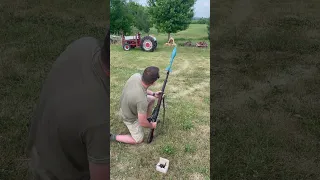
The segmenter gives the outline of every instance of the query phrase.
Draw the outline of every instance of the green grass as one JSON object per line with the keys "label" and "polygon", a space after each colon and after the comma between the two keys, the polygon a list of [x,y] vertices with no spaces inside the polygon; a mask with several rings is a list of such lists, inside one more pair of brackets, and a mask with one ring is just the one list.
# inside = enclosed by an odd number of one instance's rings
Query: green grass
{"label": "green grass", "polygon": [[[129,145],[116,142],[111,142],[111,179],[160,179],[161,177],[167,179],[209,179],[210,175],[209,150],[210,115],[209,110],[210,104],[209,100],[210,56],[209,48],[205,49],[185,47],[178,46],[176,55],[166,88],[166,117],[163,128],[155,129],[160,133],[151,144],[144,143],[139,145]],[[157,38],[160,42],[157,49],[152,53],[144,52],[138,48],[128,51],[124,51],[120,45],[112,45],[111,48],[111,120],[111,132],[116,133],[125,134],[129,132],[126,127],[116,115],[119,105],[119,100],[123,86],[128,78],[134,73],[141,72],[148,66],[158,66],[161,70],[160,78],[155,86],[150,89],[154,91],[160,90],[165,76],[165,67],[169,64],[172,48],[163,45],[167,36],[166,34],[155,34]],[[188,36],[196,40],[206,36],[205,30],[206,26],[191,26],[185,32],[177,33],[175,37],[185,38],[184,34],[189,34]],[[164,175],[157,171],[155,166],[161,157],[169,159],[170,165],[168,172]],[[201,27],[199,31],[195,31],[194,27],[198,28]],[[162,119],[162,110],[159,115]],[[145,130],[146,136],[149,131]]]}
{"label": "green grass", "polygon": [[319,93],[320,89],[319,59],[320,41],[319,10],[320,4],[315,1],[291,1],[293,5],[279,1],[244,1],[225,1],[212,7],[215,15],[213,43],[215,47],[212,53],[212,87],[211,92],[213,96],[212,113],[212,121],[216,131],[216,136],[212,137],[212,171],[214,179],[302,179],[307,180],[320,179],[319,163],[320,113]]}
{"label": "green grass", "polygon": [[32,114],[38,99],[42,84],[48,73],[53,62],[65,48],[68,44],[75,40],[84,36],[92,36],[102,40],[105,34],[106,18],[105,2],[79,1],[74,0],[68,1],[51,1],[45,0],[40,2],[31,0],[27,1],[15,1],[3,0],[0,6],[1,15],[0,26],[0,50],[1,54],[0,63],[0,125],[1,129],[0,134],[0,179],[16,179],[18,180],[27,179],[27,161],[24,150],[26,146],[26,141],[28,134],[27,126]]}

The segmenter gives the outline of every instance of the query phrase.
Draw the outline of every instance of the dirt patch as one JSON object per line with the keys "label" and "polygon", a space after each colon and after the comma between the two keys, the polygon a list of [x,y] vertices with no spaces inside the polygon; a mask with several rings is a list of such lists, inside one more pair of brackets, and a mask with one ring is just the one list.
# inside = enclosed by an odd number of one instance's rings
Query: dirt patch
{"label": "dirt patch", "polygon": [[116,167],[118,170],[119,171],[125,171],[129,166],[128,162],[127,164],[123,163],[116,163]]}
{"label": "dirt patch", "polygon": [[194,173],[190,175],[190,179],[195,180],[204,180],[205,179],[203,175],[199,173]]}
{"label": "dirt patch", "polygon": [[210,134],[210,126],[208,125],[199,125],[197,128],[198,132],[201,134],[207,134],[209,138]]}

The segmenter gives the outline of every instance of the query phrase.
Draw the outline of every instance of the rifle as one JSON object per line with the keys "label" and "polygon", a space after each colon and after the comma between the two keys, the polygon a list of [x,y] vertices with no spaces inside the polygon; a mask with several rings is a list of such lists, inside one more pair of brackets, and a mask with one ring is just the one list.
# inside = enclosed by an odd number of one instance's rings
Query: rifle
{"label": "rifle", "polygon": [[[161,95],[158,99],[157,104],[152,113],[151,117],[148,118],[148,121],[151,122],[156,122],[160,111],[161,103],[163,106],[164,111],[163,116],[164,119],[165,115],[165,108],[164,97],[164,93],[168,78],[170,72],[172,71],[171,68],[173,61],[176,55],[176,47],[175,47],[172,52],[171,57],[170,63],[168,67],[166,67],[167,73],[166,72],[166,77],[163,84],[161,91]],[[153,139],[154,135],[154,129],[151,129],[151,130],[148,137],[147,143],[151,143]],[[164,120],[163,118],[163,122],[164,124]]]}

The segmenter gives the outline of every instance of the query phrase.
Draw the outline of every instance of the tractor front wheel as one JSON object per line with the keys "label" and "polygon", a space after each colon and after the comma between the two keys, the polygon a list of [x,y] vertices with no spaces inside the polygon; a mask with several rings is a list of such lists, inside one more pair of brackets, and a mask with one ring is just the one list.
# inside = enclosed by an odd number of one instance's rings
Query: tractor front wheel
{"label": "tractor front wheel", "polygon": [[130,45],[126,43],[126,44],[123,45],[123,49],[126,51],[128,51],[132,48],[131,47]]}
{"label": "tractor front wheel", "polygon": [[141,41],[141,45],[140,45],[142,50],[145,51],[149,52],[153,52],[155,50],[156,46],[154,38],[153,38],[150,36],[145,36]]}

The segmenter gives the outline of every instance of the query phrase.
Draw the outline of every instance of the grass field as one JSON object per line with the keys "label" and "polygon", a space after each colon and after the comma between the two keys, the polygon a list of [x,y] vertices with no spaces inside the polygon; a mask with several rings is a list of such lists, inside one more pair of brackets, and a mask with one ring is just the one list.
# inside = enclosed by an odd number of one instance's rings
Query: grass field
{"label": "grass field", "polygon": [[[144,143],[139,145],[130,145],[114,142],[111,143],[111,179],[209,179],[210,175],[209,166],[210,144],[209,140],[210,126],[210,108],[210,86],[209,82],[210,78],[210,54],[209,49],[200,49],[177,46],[177,54],[172,67],[173,72],[169,76],[168,82],[165,90],[166,96],[166,116],[165,123],[159,134],[151,144]],[[158,66],[161,70],[160,78],[155,86],[150,89],[154,91],[160,90],[165,76],[165,68],[169,63],[172,50],[172,47],[162,46],[166,42],[167,34],[155,34],[159,42],[156,51],[151,53],[141,51],[141,49],[134,49],[128,52],[124,51],[120,45],[111,45],[111,80],[110,84],[111,90],[111,132],[124,134],[129,132],[125,126],[117,116],[119,104],[119,100],[123,86],[128,78],[134,73],[141,72],[148,66]],[[177,33],[172,37],[186,38],[190,38],[196,41],[206,36],[206,25],[193,25],[185,31]],[[159,157],[170,159],[170,166],[167,174],[164,175],[156,171],[155,165],[159,161]],[[162,111],[158,117],[162,118]],[[150,131],[146,130],[146,135]],[[200,31],[194,30],[198,28]]]}
{"label": "grass field", "polygon": [[0,6],[1,15],[0,20],[0,94],[0,167],[0,180],[25,180],[27,175],[25,152],[26,139],[28,135],[27,130],[27,124],[31,117],[38,98],[43,81],[51,67],[52,63],[65,48],[68,44],[77,39],[84,36],[92,36],[102,40],[105,34],[106,18],[105,2],[92,1],[84,0],[80,1],[72,0],[67,2],[62,0],[54,1],[44,0],[40,2],[32,0],[24,1],[20,0],[16,1],[2,0]]}
{"label": "grass field", "polygon": [[214,179],[256,179],[311,180],[320,179],[320,146],[319,142],[320,136],[320,101],[319,97],[320,87],[319,59],[320,41],[319,11],[320,5],[319,1],[251,1],[246,0],[234,1],[230,0],[211,4],[214,20],[213,43],[214,47],[211,60],[212,76],[212,92],[213,98],[212,111],[212,121],[216,131],[216,136],[212,137],[212,171]]}

